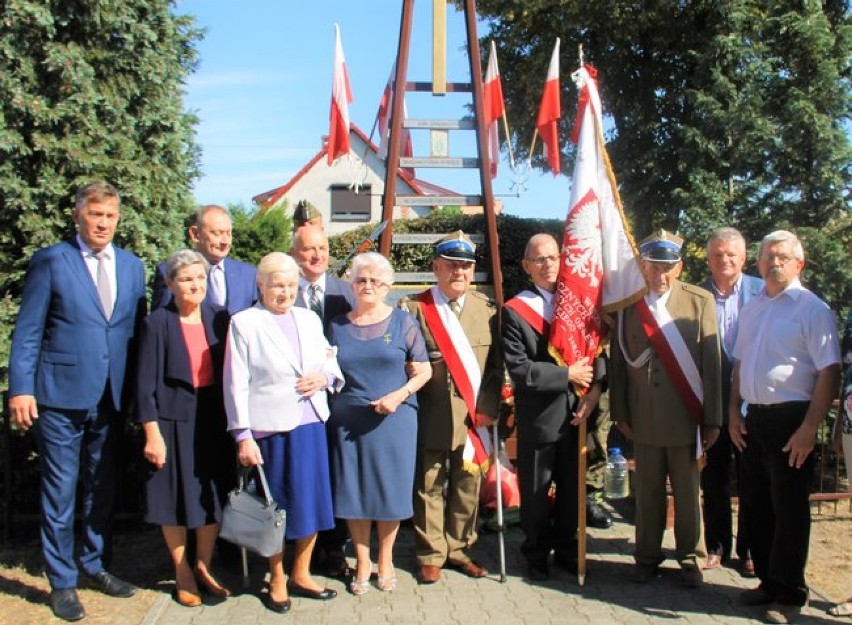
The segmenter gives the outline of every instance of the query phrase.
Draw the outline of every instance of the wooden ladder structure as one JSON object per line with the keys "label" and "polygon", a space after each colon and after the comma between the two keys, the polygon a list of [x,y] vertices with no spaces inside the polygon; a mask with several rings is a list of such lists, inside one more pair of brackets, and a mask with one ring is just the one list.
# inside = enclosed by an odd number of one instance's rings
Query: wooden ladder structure
{"label": "wooden ladder structure", "polygon": [[[389,223],[380,240],[380,252],[388,258],[393,237],[393,212],[395,206],[411,206],[482,205],[485,214],[494,298],[499,306],[504,302],[497,228],[484,117],[482,70],[476,24],[475,0],[465,0],[463,9],[466,26],[467,52],[471,79],[469,83],[446,82],[446,16],[448,0],[432,0],[433,14],[433,69],[431,82],[408,82],[406,78],[409,57],[414,7],[414,0],[403,0],[399,42],[390,117],[390,132],[383,202],[383,220]],[[456,168],[479,169],[480,194],[428,196],[396,194],[399,167]],[[473,157],[401,157],[403,129],[424,129],[441,131],[472,130],[476,133],[477,156]],[[475,115],[473,120],[421,119],[403,118],[405,92],[426,92],[438,97],[450,92],[468,92],[472,94]]]}

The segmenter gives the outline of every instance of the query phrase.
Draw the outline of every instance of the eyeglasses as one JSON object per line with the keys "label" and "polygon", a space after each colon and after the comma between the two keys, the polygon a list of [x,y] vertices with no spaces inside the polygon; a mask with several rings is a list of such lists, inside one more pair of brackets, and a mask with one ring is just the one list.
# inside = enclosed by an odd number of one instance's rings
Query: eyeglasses
{"label": "eyeglasses", "polygon": [[539,256],[528,260],[538,266],[542,266],[548,263],[557,263],[560,259],[560,257],[556,255],[550,255],[546,256]]}
{"label": "eyeglasses", "polygon": [[354,283],[362,287],[367,285],[371,285],[377,287],[375,288],[380,288],[388,286],[388,283],[382,281],[374,278],[366,277],[359,277],[354,279]]}

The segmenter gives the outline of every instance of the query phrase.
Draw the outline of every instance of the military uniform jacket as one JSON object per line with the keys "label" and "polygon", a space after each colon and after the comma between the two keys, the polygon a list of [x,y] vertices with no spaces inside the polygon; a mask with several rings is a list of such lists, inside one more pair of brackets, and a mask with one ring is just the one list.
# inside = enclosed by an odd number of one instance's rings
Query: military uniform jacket
{"label": "military uniform jacket", "polygon": [[[418,437],[419,447],[431,450],[451,450],[465,444],[469,422],[467,407],[451,377],[443,357],[425,321],[420,302],[415,299],[403,299],[399,305],[416,317],[423,333],[433,371],[431,379],[418,391],[419,416]],[[475,291],[467,291],[459,320],[480,367],[482,378],[477,404],[477,412],[497,418],[503,381],[503,365],[495,303],[484,295]]]}
{"label": "military uniform jacket", "polygon": [[[670,378],[663,364],[653,349],[649,361],[637,368],[626,363],[617,334],[611,339],[610,407],[613,420],[631,425],[636,443],[657,446],[673,446],[694,444],[696,440],[696,423],[681,398],[680,393]],[[720,350],[713,297],[705,289],[676,281],[673,285],[666,306],[691,354],[701,377],[703,389],[703,409],[704,425],[720,427],[722,423],[721,373]],[[652,345],[644,331],[634,304],[625,310],[621,342],[632,360]]]}

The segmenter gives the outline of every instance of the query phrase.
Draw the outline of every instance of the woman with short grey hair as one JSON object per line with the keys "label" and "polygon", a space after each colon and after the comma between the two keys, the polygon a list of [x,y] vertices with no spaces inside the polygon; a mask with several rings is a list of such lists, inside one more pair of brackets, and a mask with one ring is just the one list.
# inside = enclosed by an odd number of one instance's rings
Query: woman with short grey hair
{"label": "woman with short grey hair", "polygon": [[[137,380],[138,419],[145,433],[144,457],[150,463],[146,487],[146,522],[160,525],[175,568],[175,598],[182,606],[193,607],[202,605],[199,587],[209,594],[223,599],[232,593],[211,574],[210,565],[221,516],[222,499],[232,484],[234,447],[226,432],[221,383],[222,366],[228,319],[227,311],[206,302],[208,263],[197,251],[182,249],[171,254],[166,262],[166,284],[174,297],[168,305],[153,312],[145,319],[140,335]],[[194,529],[197,539],[197,561],[192,568],[186,558],[187,529]]]}

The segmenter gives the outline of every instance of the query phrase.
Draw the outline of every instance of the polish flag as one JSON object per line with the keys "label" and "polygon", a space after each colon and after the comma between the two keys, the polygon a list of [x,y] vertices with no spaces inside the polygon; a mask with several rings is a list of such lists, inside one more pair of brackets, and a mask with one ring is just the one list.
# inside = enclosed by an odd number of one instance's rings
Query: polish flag
{"label": "polish flag", "polygon": [[490,173],[492,179],[496,177],[499,158],[499,151],[498,122],[505,113],[505,108],[496,53],[496,47],[492,39],[483,89],[483,93],[485,124],[487,128],[488,146],[490,165]]}
{"label": "polish flag", "polygon": [[544,146],[544,155],[554,175],[560,173],[560,155],[557,123],[561,115],[559,73],[559,55],[560,39],[557,38],[552,55],[537,117],[536,127]]}
{"label": "polish flag", "polygon": [[353,100],[341,42],[339,27],[335,23],[335,32],[336,36],[334,58],[332,94],[330,116],[330,124],[327,148],[328,158],[327,162],[330,166],[337,157],[348,153],[350,149],[350,123],[348,106]]}
{"label": "polish flag", "polygon": [[[387,159],[390,134],[390,118],[393,100],[393,87],[395,79],[396,65],[394,64],[381,98],[378,113],[378,119],[379,139],[380,143],[378,155],[383,161]],[[400,156],[404,158],[413,156],[413,149],[410,130],[402,128],[402,144]],[[412,177],[416,176],[413,168],[402,169]],[[403,119],[407,118],[407,108],[403,96]]]}
{"label": "polish flag", "polygon": [[641,299],[645,288],[636,253],[603,139],[602,107],[594,68],[586,64],[571,75],[579,91],[578,109],[572,141],[578,143],[567,214],[561,244],[561,256],[550,336],[550,352],[557,360],[569,365],[586,356],[591,362],[600,352],[600,344],[607,332],[602,315],[619,310]]}

